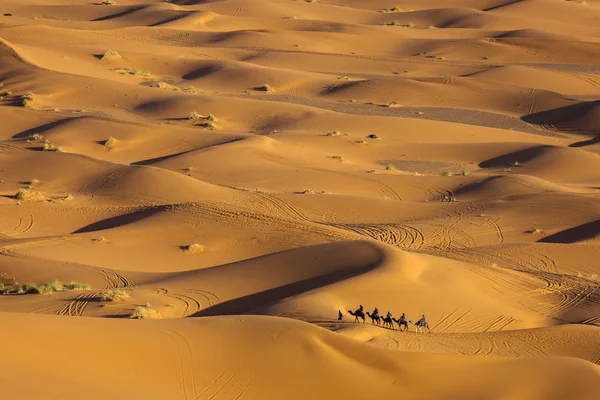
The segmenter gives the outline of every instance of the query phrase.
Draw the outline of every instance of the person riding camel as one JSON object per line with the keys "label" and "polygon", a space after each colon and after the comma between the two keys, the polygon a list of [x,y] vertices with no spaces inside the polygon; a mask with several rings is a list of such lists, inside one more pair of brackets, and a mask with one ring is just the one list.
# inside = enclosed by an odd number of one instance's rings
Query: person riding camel
{"label": "person riding camel", "polygon": [[372,316],[376,318],[380,316],[379,315],[378,309],[376,306],[373,311]]}
{"label": "person riding camel", "polygon": [[402,313],[402,314],[399,321],[403,322],[407,322],[406,321],[405,313]]}
{"label": "person riding camel", "polygon": [[386,317],[387,319],[388,317],[388,319],[392,317],[392,313],[388,311]]}
{"label": "person riding camel", "polygon": [[421,325],[425,325],[426,324],[426,320],[425,315],[422,315],[421,319],[417,322]]}
{"label": "person riding camel", "polygon": [[338,321],[342,321],[343,315],[341,311],[342,310],[338,310]]}
{"label": "person riding camel", "polygon": [[357,309],[355,313],[362,313],[364,309],[362,304],[360,304],[358,309]]}

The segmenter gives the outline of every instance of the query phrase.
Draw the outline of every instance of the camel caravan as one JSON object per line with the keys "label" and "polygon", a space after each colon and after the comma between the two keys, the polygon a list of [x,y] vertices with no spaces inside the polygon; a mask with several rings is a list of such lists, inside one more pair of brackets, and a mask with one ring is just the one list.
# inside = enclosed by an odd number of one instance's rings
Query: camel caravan
{"label": "camel caravan", "polygon": [[[374,309],[373,313],[365,312],[361,304],[356,311],[348,310],[349,314],[355,317],[355,323],[359,322],[361,318],[364,324],[367,316],[370,318],[373,324],[380,326],[383,320],[383,327],[389,327],[390,329],[394,329],[394,321],[398,326],[398,330],[403,331],[409,329],[409,323],[415,326],[415,333],[424,332],[426,329],[429,333],[431,331],[426,320],[424,315],[416,322],[409,320],[407,320],[404,313],[402,315],[399,319],[393,318],[389,311],[385,317],[380,316],[377,308]],[[341,321],[343,316],[341,311],[338,311],[338,321]]]}

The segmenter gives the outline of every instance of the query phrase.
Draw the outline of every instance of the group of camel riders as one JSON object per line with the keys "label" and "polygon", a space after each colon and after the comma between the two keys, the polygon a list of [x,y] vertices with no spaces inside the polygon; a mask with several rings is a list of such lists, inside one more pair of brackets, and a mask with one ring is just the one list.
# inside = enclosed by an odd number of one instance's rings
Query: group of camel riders
{"label": "group of camel riders", "polygon": [[[376,306],[372,313],[365,312],[362,303],[357,310],[353,312],[350,310],[347,312],[355,317],[355,322],[357,322],[360,317],[365,323],[365,314],[372,319],[372,323],[379,325],[381,320],[383,320],[384,326],[389,325],[393,330],[393,326],[392,322],[396,322],[401,331],[404,327],[408,330],[408,322],[413,323],[412,321],[407,321],[404,312],[399,319],[393,318],[392,313],[388,311],[386,317],[380,317],[379,312]],[[425,315],[422,315],[421,319],[414,323],[415,324],[417,332],[419,328],[425,328],[429,330]],[[342,310],[338,310],[338,321],[342,321],[343,317]]]}

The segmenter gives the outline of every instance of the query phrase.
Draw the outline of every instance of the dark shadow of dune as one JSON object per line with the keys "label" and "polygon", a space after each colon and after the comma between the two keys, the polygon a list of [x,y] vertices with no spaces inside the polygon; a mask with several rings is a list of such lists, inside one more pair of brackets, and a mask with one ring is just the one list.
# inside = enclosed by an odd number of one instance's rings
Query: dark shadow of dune
{"label": "dark shadow of dune", "polygon": [[563,244],[574,243],[592,239],[600,236],[600,219],[594,221],[571,228],[562,231],[540,239],[539,242],[548,243],[558,243]]}
{"label": "dark shadow of dune", "polygon": [[600,99],[593,101],[586,101],[568,106],[532,114],[521,117],[522,120],[530,124],[551,126],[564,131],[595,135],[600,135]]}
{"label": "dark shadow of dune", "polygon": [[490,159],[484,161],[479,163],[479,167],[484,168],[491,168],[506,167],[510,166],[516,162],[521,163],[529,161],[537,157],[542,154],[545,150],[552,147],[548,145],[543,145],[541,146],[536,146],[509,153]]}
{"label": "dark shadow of dune", "polygon": [[221,68],[218,67],[213,65],[214,66],[208,66],[197,69],[191,72],[187,73],[182,76],[182,79],[187,80],[192,80],[201,78],[206,76],[212,73],[219,71]]}
{"label": "dark shadow of dune", "polygon": [[198,5],[208,3],[212,3],[215,1],[211,0],[171,0],[170,3],[181,6],[185,6]]}
{"label": "dark shadow of dune", "polygon": [[133,223],[156,214],[167,209],[165,206],[159,206],[115,217],[113,217],[92,223],[76,230],[71,233],[73,234],[94,232],[118,227]]}
{"label": "dark shadow of dune", "polygon": [[148,25],[150,27],[156,27],[170,23],[182,18],[183,18],[188,15],[189,12],[185,12],[183,13],[177,13],[177,14],[173,16],[152,24]]}
{"label": "dark shadow of dune", "polygon": [[226,315],[231,315],[249,313],[253,310],[265,307],[277,301],[294,296],[341,281],[346,280],[367,272],[375,268],[378,263],[374,263],[365,267],[360,270],[356,270],[341,272],[335,272],[285,285],[220,303],[209,308],[200,311],[192,315],[193,317]]}
{"label": "dark shadow of dune", "polygon": [[328,87],[320,93],[322,95],[333,94],[345,91],[350,89],[354,87],[359,87],[363,86],[367,84],[365,80],[359,80],[357,81],[349,82],[341,84],[335,84]]}
{"label": "dark shadow of dune", "polygon": [[63,124],[75,120],[81,117],[74,117],[52,122],[33,128],[28,129],[12,136],[12,138],[19,139],[27,139],[34,134],[38,134],[42,135],[46,132],[59,126]]}
{"label": "dark shadow of dune", "polygon": [[486,12],[498,9],[511,5],[525,1],[526,0],[508,0],[510,1],[503,2],[500,4],[483,9],[481,10]]}
{"label": "dark shadow of dune", "polygon": [[133,13],[142,9],[146,7],[145,5],[143,6],[132,7],[124,11],[112,14],[102,17],[94,19],[90,22],[99,22],[113,19],[125,16]]}
{"label": "dark shadow of dune", "polygon": [[165,161],[171,158],[187,154],[192,152],[196,150],[195,149],[193,150],[188,150],[176,153],[158,157],[137,161],[130,164],[133,165],[151,165],[158,162]]}
{"label": "dark shadow of dune", "polygon": [[132,165],[150,165],[176,157],[183,155],[200,151],[205,150],[211,148],[215,148],[222,145],[229,144],[241,141],[245,139],[245,137],[239,137],[241,138],[236,138],[229,140],[222,141],[211,145],[200,148],[188,150],[176,153],[158,157],[137,161],[130,164]]}
{"label": "dark shadow of dune", "polygon": [[600,143],[600,135],[591,139],[586,140],[573,143],[568,146],[574,148],[583,147]]}
{"label": "dark shadow of dune", "polygon": [[[367,242],[357,241],[358,242],[333,243],[311,246],[298,249],[289,250],[252,259],[200,271],[195,278],[204,283],[210,282],[212,273],[222,276],[228,276],[233,273],[238,275],[243,274],[257,275],[266,274],[281,276],[281,269],[287,261],[296,262],[300,257],[304,263],[317,262],[319,267],[327,270],[317,272],[316,276],[298,276],[295,281],[281,282],[278,286],[243,295],[214,305],[208,308],[201,310],[193,315],[199,317],[204,316],[227,315],[250,313],[258,314],[257,310],[267,307],[275,302],[364,274],[378,267],[383,262],[385,255],[379,247]],[[348,252],[348,245],[364,253],[358,257],[365,257],[364,252],[368,252],[368,257],[357,263],[356,259]],[[342,260],[333,253],[340,250],[345,250],[346,255]],[[189,273],[183,273],[180,277],[189,276]],[[306,258],[307,253],[311,256]]]}

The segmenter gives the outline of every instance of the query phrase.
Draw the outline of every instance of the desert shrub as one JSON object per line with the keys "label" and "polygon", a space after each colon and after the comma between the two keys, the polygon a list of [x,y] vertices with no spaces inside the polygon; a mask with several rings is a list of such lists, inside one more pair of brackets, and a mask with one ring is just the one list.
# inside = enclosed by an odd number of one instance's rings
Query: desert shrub
{"label": "desert shrub", "polygon": [[121,55],[116,51],[109,49],[104,53],[104,54],[101,59],[101,61],[118,58],[121,58]]}
{"label": "desert shrub", "polygon": [[62,148],[46,140],[42,148],[42,151],[48,151],[61,152],[62,150]]}
{"label": "desert shrub", "polygon": [[334,131],[326,133],[326,136],[337,136],[341,135],[341,132],[339,131]]}
{"label": "desert shrub", "polygon": [[91,289],[91,285],[82,283],[70,282],[72,283],[64,285],[64,290],[87,290]]}
{"label": "desert shrub", "polygon": [[440,175],[444,176],[449,177],[447,176],[451,176],[453,175],[452,173],[448,171],[445,171]]}
{"label": "desert shrub", "polygon": [[389,164],[386,166],[386,170],[391,171],[395,171],[396,169],[396,168],[393,164]]}
{"label": "desert shrub", "polygon": [[29,294],[40,293],[40,291],[37,285],[30,283],[25,283],[27,284],[17,285],[15,289],[15,290],[17,294]]}
{"label": "desert shrub", "polygon": [[113,146],[114,145],[115,145],[118,140],[115,138],[111,136],[105,141],[104,142],[104,146],[108,148]]}
{"label": "desert shrub", "polygon": [[21,96],[21,105],[24,107],[28,106],[30,103],[34,101],[34,94],[31,92],[29,92]]}
{"label": "desert shrub", "polygon": [[114,71],[124,75],[145,76],[151,76],[152,74],[151,72],[139,69],[125,68],[115,68]]}
{"label": "desert shrub", "polygon": [[100,297],[101,301],[123,301],[130,297],[128,293],[123,289],[119,288],[110,288],[112,289],[107,289],[103,291],[100,293]]}
{"label": "desert shrub", "polygon": [[16,200],[23,201],[29,201],[27,200],[36,201],[40,201],[45,199],[45,198],[40,192],[29,190],[31,189],[27,189],[21,188],[14,197]]}
{"label": "desert shrub", "polygon": [[145,306],[137,306],[132,314],[129,318],[136,319],[160,319],[164,318],[162,314],[156,310],[152,308],[149,304]]}
{"label": "desert shrub", "polygon": [[273,90],[273,89],[270,85],[266,84],[257,88],[257,90],[268,92],[272,92]]}
{"label": "desert shrub", "polygon": [[189,121],[194,122],[195,122],[201,119],[202,117],[200,114],[195,111],[193,111],[189,114],[188,119]]}
{"label": "desert shrub", "polygon": [[201,122],[200,126],[206,129],[213,130],[216,128],[215,124],[213,122],[209,121],[206,122],[202,123]]}
{"label": "desert shrub", "polygon": [[115,0],[102,0],[101,5],[115,5],[117,4]]}
{"label": "desert shrub", "polygon": [[192,243],[194,244],[189,244],[181,246],[180,245],[180,249],[187,253],[197,253],[202,252],[205,250],[205,246],[202,245],[197,243]]}

